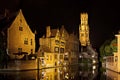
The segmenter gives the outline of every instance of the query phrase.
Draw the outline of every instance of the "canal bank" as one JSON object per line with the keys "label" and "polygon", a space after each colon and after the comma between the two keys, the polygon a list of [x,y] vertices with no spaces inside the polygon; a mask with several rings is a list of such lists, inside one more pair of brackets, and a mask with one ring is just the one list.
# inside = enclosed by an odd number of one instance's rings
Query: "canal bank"
{"label": "canal bank", "polygon": [[13,61],[9,61],[8,65],[7,63],[7,68],[5,67],[0,69],[0,71],[6,71],[4,72],[11,71],[25,71],[38,70],[52,68],[65,67],[69,66],[78,65],[79,63],[72,64],[70,65],[56,66],[48,66],[50,67],[42,66],[39,61],[39,64],[37,60],[25,60],[27,61],[21,60],[15,60]]}
{"label": "canal bank", "polygon": [[98,80],[97,77],[98,73],[97,70],[98,72],[97,68],[98,68],[96,64],[96,67],[92,65],[88,67],[85,65],[84,66],[78,65],[80,66],[76,65],[70,65],[72,66],[64,67],[49,68],[37,70],[22,71],[18,71],[12,72],[14,71],[8,72],[1,72],[0,70],[0,80]]}

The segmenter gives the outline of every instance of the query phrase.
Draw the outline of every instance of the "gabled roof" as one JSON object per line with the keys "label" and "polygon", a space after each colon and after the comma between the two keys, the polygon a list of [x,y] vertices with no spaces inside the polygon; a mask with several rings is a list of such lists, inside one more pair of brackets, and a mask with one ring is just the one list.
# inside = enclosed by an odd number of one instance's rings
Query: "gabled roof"
{"label": "gabled roof", "polygon": [[7,15],[9,16],[5,16],[1,19],[0,20],[0,28],[1,30],[5,30],[10,27],[10,26],[18,15],[21,13],[23,16],[22,9],[17,10],[19,11],[13,13],[13,12],[9,14]]}

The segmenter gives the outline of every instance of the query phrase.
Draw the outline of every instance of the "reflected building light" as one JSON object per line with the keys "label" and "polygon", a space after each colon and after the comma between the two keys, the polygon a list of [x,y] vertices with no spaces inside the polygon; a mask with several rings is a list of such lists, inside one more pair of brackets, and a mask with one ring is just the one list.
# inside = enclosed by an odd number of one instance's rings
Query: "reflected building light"
{"label": "reflected building light", "polygon": [[47,80],[49,80],[47,76],[46,79]]}
{"label": "reflected building light", "polygon": [[93,69],[92,71],[93,75],[95,72]]}
{"label": "reflected building light", "polygon": [[92,55],[92,59],[93,58],[96,56]]}
{"label": "reflected building light", "polygon": [[61,74],[63,74],[61,70],[60,73]]}
{"label": "reflected building light", "polygon": [[82,71],[80,71],[79,74],[80,76],[82,73]]}
{"label": "reflected building light", "polygon": [[58,61],[58,64],[60,64],[60,61]]}
{"label": "reflected building light", "polygon": [[58,73],[60,73],[60,70],[58,68]]}
{"label": "reflected building light", "polygon": [[73,80],[74,78],[74,76],[71,76],[71,79]]}
{"label": "reflected building light", "polygon": [[94,61],[93,59],[93,63],[96,63],[95,59]]}
{"label": "reflected building light", "polygon": [[97,68],[96,67],[95,65],[91,68],[93,68],[93,70]]}
{"label": "reflected building light", "polygon": [[68,73],[65,74],[65,79],[69,79]]}
{"label": "reflected building light", "polygon": [[67,68],[66,67],[63,68],[66,72]]}
{"label": "reflected building light", "polygon": [[82,58],[81,54],[79,57],[80,58]]}
{"label": "reflected building light", "polygon": [[65,63],[64,61],[64,65],[67,65],[66,61]]}
{"label": "reflected building light", "polygon": [[46,73],[44,72],[42,72],[42,76],[45,77]]}

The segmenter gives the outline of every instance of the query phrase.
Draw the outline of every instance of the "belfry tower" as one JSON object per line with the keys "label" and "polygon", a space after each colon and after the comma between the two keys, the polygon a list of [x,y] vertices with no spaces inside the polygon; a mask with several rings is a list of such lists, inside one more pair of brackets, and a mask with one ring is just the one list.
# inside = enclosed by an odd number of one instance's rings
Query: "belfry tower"
{"label": "belfry tower", "polygon": [[[82,47],[88,47],[86,46],[90,45],[89,35],[89,31],[88,18],[88,14],[86,13],[81,13],[80,16],[81,24],[79,26],[79,38],[81,46]],[[82,51],[82,48],[81,49]]]}

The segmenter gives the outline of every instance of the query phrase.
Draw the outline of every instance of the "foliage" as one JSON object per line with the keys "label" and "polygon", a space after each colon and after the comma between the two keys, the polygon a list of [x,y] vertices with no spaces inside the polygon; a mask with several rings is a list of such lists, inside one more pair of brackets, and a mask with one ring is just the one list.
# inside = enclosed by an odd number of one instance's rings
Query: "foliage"
{"label": "foliage", "polygon": [[117,52],[117,45],[118,47],[117,42],[117,38],[110,40],[106,40],[102,45],[99,50],[100,50],[100,55],[101,61],[103,61],[103,57],[111,55],[113,55],[114,52]]}
{"label": "foliage", "polygon": [[112,47],[111,49],[110,45],[106,45],[104,49],[105,51],[105,55],[107,56],[112,55],[113,51],[112,53]]}
{"label": "foliage", "polygon": [[117,39],[116,38],[112,40],[110,46],[112,50],[112,52],[117,52]]}
{"label": "foliage", "polygon": [[110,55],[112,55],[112,48],[110,46],[112,40],[110,39],[108,40],[106,40],[102,45],[99,50],[100,52],[100,61],[104,61],[103,58],[104,57]]}

